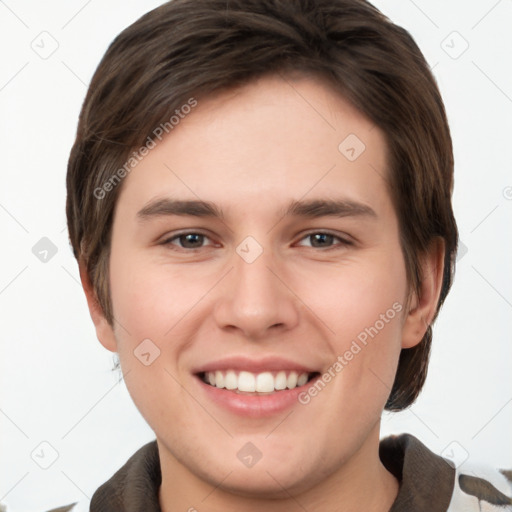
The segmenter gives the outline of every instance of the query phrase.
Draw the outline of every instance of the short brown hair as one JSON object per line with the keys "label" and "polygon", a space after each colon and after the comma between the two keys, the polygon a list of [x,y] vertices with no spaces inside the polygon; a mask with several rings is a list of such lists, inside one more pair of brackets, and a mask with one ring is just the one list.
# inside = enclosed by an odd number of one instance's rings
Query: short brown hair
{"label": "short brown hair", "polygon": [[[458,235],[451,204],[453,181],[453,159],[451,138],[442,99],[428,64],[408,32],[393,23],[365,0],[175,0],[146,14],[122,32],[111,44],[95,72],[81,111],[76,139],[69,158],[67,178],[67,216],[70,240],[76,258],[84,262],[99,302],[108,321],[113,325],[108,269],[114,207],[122,186],[112,187],[99,198],[95,192],[116,175],[135,149],[141,147],[158,125],[168,122],[173,113],[193,97],[200,99],[221,91],[241,86],[267,74],[310,76],[324,81],[380,128],[386,137],[389,150],[389,189],[398,218],[409,287],[418,292],[421,279],[419,259],[436,237],[443,238],[445,245],[444,276],[436,316],[451,286]],[[402,350],[395,381],[386,405],[387,410],[401,410],[414,402],[425,381],[432,337],[431,326],[416,347]]]}

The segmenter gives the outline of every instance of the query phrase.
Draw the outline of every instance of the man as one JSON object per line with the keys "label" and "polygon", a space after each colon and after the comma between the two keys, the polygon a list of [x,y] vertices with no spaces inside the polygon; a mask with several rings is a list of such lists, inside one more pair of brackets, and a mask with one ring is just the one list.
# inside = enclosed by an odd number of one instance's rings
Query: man
{"label": "man", "polygon": [[141,448],[92,498],[90,510],[208,510],[309,510],[421,511],[470,510],[484,501],[507,507],[507,472],[490,481],[456,473],[453,467],[408,434],[378,442],[381,411],[404,409],[416,400],[425,380],[434,320],[450,288],[458,233],[450,201],[453,184],[453,159],[450,135],[442,100],[427,63],[410,36],[365,1],[174,0],[145,15],[115,39],[96,71],[85,100],[68,169],[68,230],[99,341],[109,350],[118,353],[127,388],[144,418],[155,432],[156,441]]}

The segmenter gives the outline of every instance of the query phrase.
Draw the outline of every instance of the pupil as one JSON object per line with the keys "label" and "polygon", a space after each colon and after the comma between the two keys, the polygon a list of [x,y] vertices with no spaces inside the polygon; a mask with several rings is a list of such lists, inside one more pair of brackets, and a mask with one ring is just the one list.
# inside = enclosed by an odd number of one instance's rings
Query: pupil
{"label": "pupil", "polygon": [[319,242],[319,245],[322,246],[327,244],[331,241],[332,242],[333,235],[318,233],[320,234],[317,234],[313,235],[314,239],[315,242]]}
{"label": "pupil", "polygon": [[181,235],[181,241],[182,245],[187,246],[187,244],[189,244],[188,246],[196,247],[197,245],[201,245],[203,235],[197,234],[189,234],[185,235]]}

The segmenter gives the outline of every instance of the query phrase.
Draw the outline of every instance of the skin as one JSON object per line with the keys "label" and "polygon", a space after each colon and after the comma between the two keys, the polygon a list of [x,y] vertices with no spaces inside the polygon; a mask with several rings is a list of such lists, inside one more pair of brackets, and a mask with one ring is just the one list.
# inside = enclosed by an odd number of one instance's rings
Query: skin
{"label": "skin", "polygon": [[[443,245],[437,244],[421,259],[425,277],[418,297],[409,291],[400,243],[397,218],[384,180],[387,174],[387,147],[383,133],[341,97],[319,81],[309,78],[291,80],[267,76],[242,88],[198,101],[198,105],[124,180],[113,220],[110,283],[115,322],[112,328],[104,318],[82,264],[81,276],[99,341],[109,350],[118,352],[127,387],[140,412],[156,434],[162,466],[162,484],[159,495],[162,511],[228,511],[352,510],[389,511],[398,491],[398,482],[382,465],[378,456],[380,417],[394,379],[400,350],[419,343],[433,317],[441,286]],[[197,366],[232,354],[252,357],[281,356],[326,372],[365,328],[371,326],[396,302],[404,307],[307,405],[297,403],[283,413],[262,417],[243,417],[208,400],[192,372]],[[283,217],[283,210],[290,200],[344,198],[370,207],[376,215],[315,218]],[[153,199],[166,197],[211,201],[224,211],[224,219],[163,215],[141,220],[136,214]],[[349,134],[355,134],[367,147],[352,163],[337,148]],[[134,356],[134,350],[147,337],[162,351],[148,367]],[[256,260],[248,264],[235,250],[249,234],[264,250]],[[252,442],[263,456],[251,469],[242,464],[236,453],[248,442]],[[181,240],[171,237],[184,231],[207,235],[191,249]],[[339,236],[318,247],[312,234],[326,232]]]}

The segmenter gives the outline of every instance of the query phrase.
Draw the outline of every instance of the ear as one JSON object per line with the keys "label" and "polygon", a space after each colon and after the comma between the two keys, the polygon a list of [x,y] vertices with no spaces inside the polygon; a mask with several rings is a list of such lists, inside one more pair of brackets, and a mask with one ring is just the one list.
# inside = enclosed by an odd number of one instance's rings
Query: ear
{"label": "ear", "polygon": [[402,348],[410,348],[420,343],[424,335],[436,314],[436,309],[441,290],[443,278],[445,246],[444,240],[438,237],[432,243],[426,254],[422,256],[420,262],[422,279],[420,286],[419,295],[414,292],[411,298],[408,311],[402,331]]}
{"label": "ear", "polygon": [[93,287],[84,261],[80,259],[79,264],[79,270],[81,282],[85,293],[91,318],[94,323],[97,337],[101,344],[108,350],[113,352],[117,352],[117,345],[112,326],[108,323],[97,297],[97,295]]}

